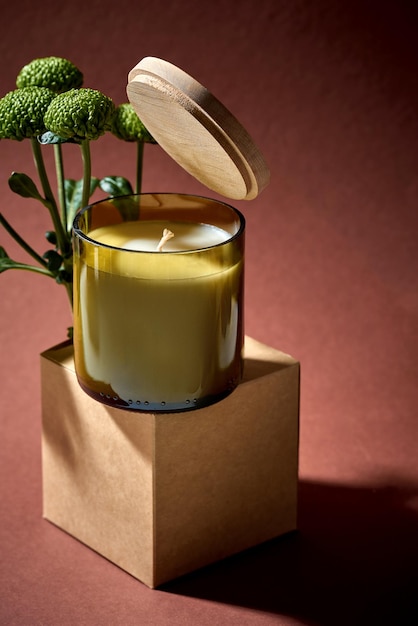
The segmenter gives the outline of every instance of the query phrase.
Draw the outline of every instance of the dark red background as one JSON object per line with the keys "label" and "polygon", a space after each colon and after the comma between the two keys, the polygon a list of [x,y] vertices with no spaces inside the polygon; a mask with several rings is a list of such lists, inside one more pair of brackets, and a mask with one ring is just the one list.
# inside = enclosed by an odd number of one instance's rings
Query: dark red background
{"label": "dark red background", "polygon": [[[118,103],[125,101],[126,74],[144,55],[160,56],[179,65],[208,87],[242,121],[264,153],[273,173],[271,184],[256,201],[235,203],[247,217],[246,333],[298,358],[302,364],[300,465],[300,531],[170,584],[153,592],[41,518],[41,501],[39,352],[63,339],[71,318],[64,290],[45,278],[13,271],[0,276],[1,415],[0,420],[0,624],[202,625],[305,624],[324,626],[417,623],[418,479],[417,441],[418,183],[417,3],[402,1],[256,0],[197,2],[74,1],[69,3],[17,1],[2,9],[0,94],[12,90],[18,69],[37,56],[67,56],[85,72],[85,85],[103,90]],[[40,205],[11,194],[6,181],[12,170],[33,172],[28,142],[0,141],[1,211],[42,253],[48,221]],[[146,150],[144,190],[208,193],[155,146]],[[134,149],[107,136],[92,147],[95,175],[123,174],[133,178]],[[67,176],[80,177],[78,152],[69,150]],[[0,231],[0,242],[12,256],[20,254],[5,233]]]}

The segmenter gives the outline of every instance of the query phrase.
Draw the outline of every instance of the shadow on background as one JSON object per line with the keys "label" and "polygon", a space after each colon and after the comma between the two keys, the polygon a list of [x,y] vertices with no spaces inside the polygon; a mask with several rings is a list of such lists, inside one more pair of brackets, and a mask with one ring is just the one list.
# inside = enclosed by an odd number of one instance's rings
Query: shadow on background
{"label": "shadow on background", "polygon": [[269,542],[160,587],[162,591],[245,607],[266,612],[295,617],[304,624],[327,626],[387,625],[402,626],[418,624],[418,486],[401,482],[397,479],[387,481],[387,486],[370,486],[355,487],[302,481],[300,485],[299,531]]}

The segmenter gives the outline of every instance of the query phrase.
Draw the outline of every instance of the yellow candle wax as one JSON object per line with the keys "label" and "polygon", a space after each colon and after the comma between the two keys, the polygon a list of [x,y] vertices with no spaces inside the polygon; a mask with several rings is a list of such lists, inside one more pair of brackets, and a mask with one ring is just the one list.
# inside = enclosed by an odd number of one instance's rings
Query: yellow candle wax
{"label": "yellow candle wax", "polygon": [[137,221],[122,222],[116,225],[100,227],[95,229],[89,233],[89,237],[100,243],[127,250],[148,251],[158,251],[158,246],[165,228],[172,232],[173,237],[165,243],[160,252],[169,252],[195,250],[219,244],[230,238],[230,234],[224,230],[215,226],[175,221],[149,220],[145,222]]}
{"label": "yellow candle wax", "polygon": [[[116,406],[144,410],[180,410],[204,405],[227,394],[238,384],[241,374],[241,356],[243,333],[241,317],[243,272],[243,252],[227,231],[207,224],[166,220],[138,220],[103,226],[89,231],[87,237],[93,243],[84,242],[80,255],[75,254],[75,348],[77,373],[81,385],[94,396]],[[170,230],[174,236],[157,249],[164,229]]]}

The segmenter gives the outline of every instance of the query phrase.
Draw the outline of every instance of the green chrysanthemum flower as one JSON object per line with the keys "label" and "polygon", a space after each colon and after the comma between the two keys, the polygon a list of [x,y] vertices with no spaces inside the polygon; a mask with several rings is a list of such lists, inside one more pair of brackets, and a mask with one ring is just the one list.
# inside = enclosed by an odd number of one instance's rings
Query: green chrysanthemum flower
{"label": "green chrysanthemum flower", "polygon": [[130,103],[123,103],[117,107],[113,118],[111,132],[118,138],[125,141],[132,142],[140,141],[150,143],[157,143],[141,121]]}
{"label": "green chrysanthemum flower", "polygon": [[47,87],[56,93],[60,93],[75,88],[79,88],[83,83],[83,74],[75,65],[66,59],[58,57],[51,56],[49,57],[39,58],[32,61],[21,69],[17,77],[16,84],[18,88],[33,86]]}
{"label": "green chrysanthemum flower", "polygon": [[0,101],[0,138],[21,141],[26,138],[31,138],[41,134],[46,130],[44,120],[44,116],[50,104],[56,96],[54,92],[47,88],[33,86],[14,90],[6,94]]}
{"label": "green chrysanthemum flower", "polygon": [[64,139],[73,139],[77,141],[97,139],[107,131],[111,129],[112,118],[116,109],[112,100],[101,92],[88,88],[81,88],[68,91],[57,95],[47,110],[45,117],[45,126],[50,131]]}

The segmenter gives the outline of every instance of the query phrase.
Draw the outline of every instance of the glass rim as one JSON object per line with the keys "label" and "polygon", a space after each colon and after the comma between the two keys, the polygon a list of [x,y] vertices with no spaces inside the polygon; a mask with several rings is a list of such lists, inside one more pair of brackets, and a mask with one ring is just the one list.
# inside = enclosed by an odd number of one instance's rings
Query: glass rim
{"label": "glass rim", "polygon": [[119,251],[125,253],[142,254],[161,255],[161,252],[154,250],[138,250],[122,248],[97,241],[80,230],[78,223],[81,217],[90,209],[97,205],[116,200],[122,200],[125,198],[151,196],[176,196],[213,202],[229,209],[238,217],[239,223],[239,227],[236,233],[230,236],[227,240],[211,245],[200,248],[195,248],[187,250],[164,251],[164,255],[175,255],[188,254],[210,250],[224,246],[231,243],[242,235],[245,229],[246,223],[245,217],[243,213],[228,203],[220,200],[197,194],[173,192],[146,192],[136,194],[134,193],[100,199],[79,209],[76,214],[73,221],[72,230],[73,236],[82,240],[99,248]]}

